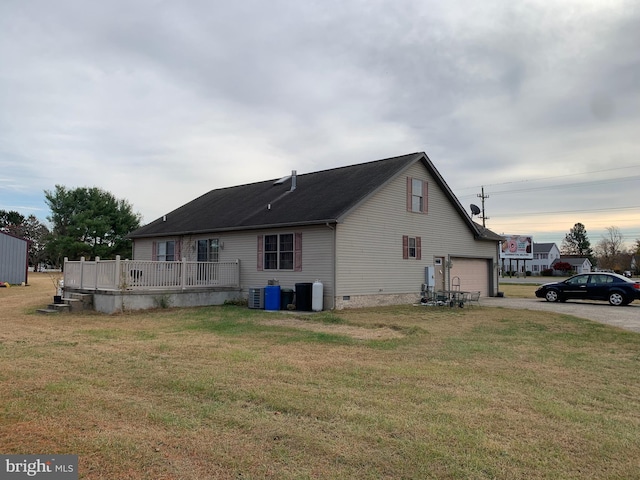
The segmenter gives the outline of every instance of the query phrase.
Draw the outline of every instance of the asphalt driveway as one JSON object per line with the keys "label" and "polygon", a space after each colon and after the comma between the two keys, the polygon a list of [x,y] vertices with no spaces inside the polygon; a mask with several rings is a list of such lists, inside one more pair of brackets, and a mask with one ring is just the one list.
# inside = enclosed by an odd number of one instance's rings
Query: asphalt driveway
{"label": "asphalt driveway", "polygon": [[614,307],[605,302],[593,301],[567,301],[563,303],[557,302],[550,303],[543,299],[529,299],[517,298],[482,297],[479,304],[486,306],[549,311],[570,315],[618,327],[624,329],[640,333],[640,299],[626,306]]}

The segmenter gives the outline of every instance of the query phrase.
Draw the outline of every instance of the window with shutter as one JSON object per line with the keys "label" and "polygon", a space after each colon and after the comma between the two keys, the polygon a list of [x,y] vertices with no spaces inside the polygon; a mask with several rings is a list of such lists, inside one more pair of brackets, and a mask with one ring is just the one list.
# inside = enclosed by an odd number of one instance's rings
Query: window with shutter
{"label": "window with shutter", "polygon": [[176,241],[164,241],[155,243],[155,261],[175,261],[176,255]]}
{"label": "window with shutter", "polygon": [[288,234],[275,234],[258,236],[258,270],[287,270],[302,271],[302,233]]}
{"label": "window with shutter", "polygon": [[407,211],[418,213],[428,213],[428,182],[414,178],[407,177],[407,190],[406,195]]}
{"label": "window with shutter", "polygon": [[411,237],[405,234],[403,237],[402,249],[403,247],[403,259],[414,259],[421,260],[421,252],[422,248],[421,237]]}
{"label": "window with shutter", "polygon": [[258,235],[257,240],[257,270],[259,271],[263,271],[264,267],[264,259],[263,254],[264,250],[263,237],[262,235]]}

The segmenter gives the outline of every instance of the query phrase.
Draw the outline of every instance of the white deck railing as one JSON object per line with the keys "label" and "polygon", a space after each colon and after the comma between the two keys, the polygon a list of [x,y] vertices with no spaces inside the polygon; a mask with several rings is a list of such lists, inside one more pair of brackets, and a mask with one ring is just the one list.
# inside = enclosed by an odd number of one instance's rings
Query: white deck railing
{"label": "white deck railing", "polygon": [[195,262],[183,260],[178,262],[122,260],[117,256],[115,260],[100,260],[97,256],[94,261],[86,261],[83,256],[79,261],[64,260],[64,287],[71,288],[98,290],[131,290],[182,289],[204,287],[239,287],[240,283],[239,275],[240,269],[240,260],[229,262]]}

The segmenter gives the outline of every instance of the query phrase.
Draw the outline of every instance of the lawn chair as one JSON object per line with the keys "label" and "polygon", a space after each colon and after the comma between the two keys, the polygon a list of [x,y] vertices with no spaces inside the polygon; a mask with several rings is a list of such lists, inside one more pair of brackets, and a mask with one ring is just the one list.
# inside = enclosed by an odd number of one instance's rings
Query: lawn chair
{"label": "lawn chair", "polygon": [[481,306],[480,305],[479,301],[481,293],[480,291],[475,291],[477,292],[472,292],[468,294],[468,296],[466,300],[466,303],[470,306],[471,306],[475,303],[477,306]]}

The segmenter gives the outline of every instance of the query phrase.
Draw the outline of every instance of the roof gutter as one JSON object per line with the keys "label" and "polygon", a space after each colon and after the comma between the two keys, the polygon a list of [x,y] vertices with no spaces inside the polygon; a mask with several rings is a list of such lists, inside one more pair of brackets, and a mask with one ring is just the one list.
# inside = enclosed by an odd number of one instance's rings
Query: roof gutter
{"label": "roof gutter", "polygon": [[246,231],[277,228],[295,227],[319,225],[327,225],[340,223],[337,219],[323,219],[321,220],[316,220],[290,223],[270,224],[256,225],[236,227],[232,227],[218,228],[194,231],[183,231],[169,232],[150,234],[144,234],[132,236],[130,234],[127,238],[135,239],[138,238],[151,238],[166,237],[188,235],[195,235],[209,233],[241,231]]}

